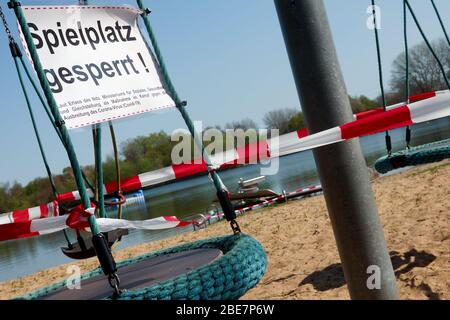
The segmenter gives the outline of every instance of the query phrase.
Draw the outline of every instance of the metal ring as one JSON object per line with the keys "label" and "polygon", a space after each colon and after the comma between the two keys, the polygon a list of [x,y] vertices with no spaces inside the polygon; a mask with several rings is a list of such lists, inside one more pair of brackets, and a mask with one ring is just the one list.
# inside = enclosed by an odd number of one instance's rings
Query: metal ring
{"label": "metal ring", "polygon": [[115,273],[109,275],[108,280],[110,285],[114,290],[114,297],[118,297],[122,294],[122,290],[120,288],[120,280],[117,274]]}

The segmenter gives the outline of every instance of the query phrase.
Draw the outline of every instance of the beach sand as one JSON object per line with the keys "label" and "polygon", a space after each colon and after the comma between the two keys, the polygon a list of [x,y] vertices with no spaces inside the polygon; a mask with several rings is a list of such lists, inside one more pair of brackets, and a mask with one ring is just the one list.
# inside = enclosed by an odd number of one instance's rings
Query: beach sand
{"label": "beach sand", "polygon": [[[374,179],[373,186],[388,246],[396,273],[401,299],[450,299],[450,160],[435,164],[420,166],[402,173]],[[243,231],[253,236],[261,242],[267,251],[269,263],[267,273],[258,286],[246,294],[242,299],[350,299],[348,294],[323,196],[318,196],[249,213],[239,218],[239,222]],[[66,278],[67,264],[53,268],[16,280],[0,283],[0,299],[9,299]],[[122,250],[114,255],[119,260],[178,244],[230,233],[229,224],[222,222],[200,231],[188,233],[168,239]],[[96,259],[77,263],[85,272],[96,267]]]}

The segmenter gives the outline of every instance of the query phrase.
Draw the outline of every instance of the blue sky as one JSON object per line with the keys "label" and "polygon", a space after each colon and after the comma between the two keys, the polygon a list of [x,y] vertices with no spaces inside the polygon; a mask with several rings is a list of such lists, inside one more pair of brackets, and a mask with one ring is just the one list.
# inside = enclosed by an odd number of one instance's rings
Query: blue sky
{"label": "blue sky", "polygon": [[[146,0],[146,5],[152,10],[151,19],[172,77],[181,96],[189,102],[189,110],[194,120],[203,120],[206,125],[223,125],[227,122],[247,117],[252,118],[262,126],[262,117],[268,111],[279,108],[300,108],[273,0]],[[0,133],[3,153],[0,157],[0,182],[17,181],[24,183],[45,173],[15,72],[3,30],[0,31],[0,104],[3,115],[0,119]],[[354,95],[364,94],[374,98],[379,92],[373,31],[366,28],[368,0],[325,0],[341,65],[349,94]],[[402,28],[402,0],[377,0],[382,12],[382,28],[380,32],[385,76],[388,85],[392,60],[403,51]],[[184,126],[179,114],[175,110],[120,122],[115,126],[119,141],[161,130],[168,132]],[[39,104],[34,100],[37,119],[53,171],[58,174],[68,164],[67,156],[56,137]],[[430,39],[443,37],[429,0],[410,0]],[[89,130],[72,132],[72,137],[82,165],[93,163],[92,139]],[[450,29],[450,1],[436,0],[448,28]],[[74,4],[78,1],[39,1],[23,0],[24,4]],[[422,40],[414,25],[410,24],[409,32],[411,46]],[[95,4],[135,4],[130,0],[90,1]],[[3,8],[12,27],[16,31],[15,18],[2,0]],[[105,134],[104,154],[111,154],[111,145]]]}

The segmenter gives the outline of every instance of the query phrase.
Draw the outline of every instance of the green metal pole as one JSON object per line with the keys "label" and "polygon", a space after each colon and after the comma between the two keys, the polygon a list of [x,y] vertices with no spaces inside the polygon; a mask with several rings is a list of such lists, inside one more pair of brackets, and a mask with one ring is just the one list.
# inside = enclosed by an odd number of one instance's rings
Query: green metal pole
{"label": "green metal pole", "polygon": [[218,174],[214,169],[209,155],[206,151],[202,140],[196,131],[193,123],[186,109],[186,104],[180,98],[171,80],[160,49],[157,40],[150,23],[148,16],[148,11],[144,5],[142,0],[137,0],[137,4],[143,12],[142,16],[146,30],[151,41],[160,69],[168,94],[172,97],[188,128],[192,136],[197,147],[201,149],[202,155],[205,162],[208,167],[210,175],[216,188],[218,197],[228,221],[230,221],[234,232],[237,233],[241,231],[235,220],[236,216],[233,206],[228,195],[228,190]]}
{"label": "green metal pole", "polygon": [[[38,78],[48,103],[48,105],[58,127],[68,155],[74,174],[77,186],[83,205],[86,209],[90,207],[90,200],[86,188],[84,184],[80,165],[77,158],[76,154],[64,121],[59,112],[58,105],[54,97],[49,84],[47,80],[31,34],[22,9],[20,3],[16,0],[11,0],[8,4],[14,11],[25,38]],[[93,234],[96,235],[100,233],[99,229],[94,216],[92,215],[89,219],[90,228]]]}

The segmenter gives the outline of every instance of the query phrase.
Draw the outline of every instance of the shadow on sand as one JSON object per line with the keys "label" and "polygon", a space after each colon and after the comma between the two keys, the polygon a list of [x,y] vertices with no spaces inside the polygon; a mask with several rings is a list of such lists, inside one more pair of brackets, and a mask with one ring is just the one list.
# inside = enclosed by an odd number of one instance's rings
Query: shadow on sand
{"label": "shadow on sand", "polygon": [[[341,264],[333,264],[322,270],[314,272],[301,281],[299,287],[309,284],[313,285],[314,288],[319,291],[326,291],[342,287],[346,284],[343,271]],[[424,251],[418,251],[413,249],[403,254],[394,251],[390,253],[393,266],[395,271],[395,275],[398,277],[403,274],[405,274],[416,268],[424,268],[431,264],[437,257]],[[423,283],[416,287],[422,291],[431,300],[439,300],[439,294],[433,292],[429,285]]]}

